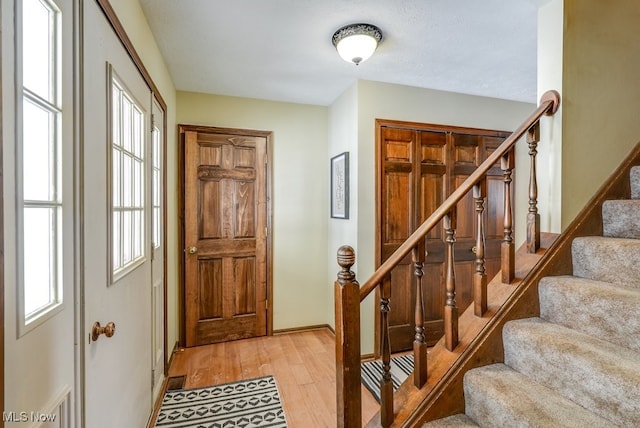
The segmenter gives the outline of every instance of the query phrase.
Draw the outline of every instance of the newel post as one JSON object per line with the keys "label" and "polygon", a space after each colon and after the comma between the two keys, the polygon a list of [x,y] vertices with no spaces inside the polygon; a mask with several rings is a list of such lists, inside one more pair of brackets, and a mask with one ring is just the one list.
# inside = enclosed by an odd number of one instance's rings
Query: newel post
{"label": "newel post", "polygon": [[360,338],[360,294],[359,285],[351,268],[355,262],[355,252],[351,246],[343,246],[338,249],[337,256],[337,261],[341,269],[334,284],[335,296],[336,365],[337,405],[337,427],[346,428],[360,427],[362,423],[361,411],[361,376],[360,365],[361,361]]}

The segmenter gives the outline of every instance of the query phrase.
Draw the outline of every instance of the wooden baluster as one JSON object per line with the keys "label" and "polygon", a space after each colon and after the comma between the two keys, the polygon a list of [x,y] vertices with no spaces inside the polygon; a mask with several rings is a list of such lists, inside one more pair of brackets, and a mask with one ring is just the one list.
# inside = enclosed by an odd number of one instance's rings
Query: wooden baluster
{"label": "wooden baluster", "polygon": [[413,345],[414,363],[414,384],[417,388],[421,388],[426,383],[427,377],[427,346],[425,341],[424,328],[424,315],[423,284],[422,279],[424,274],[425,250],[425,242],[423,238],[419,245],[413,249],[412,256],[412,260],[415,269],[416,283],[415,324],[415,333]]}
{"label": "wooden baluster", "polygon": [[501,279],[503,283],[511,283],[515,277],[515,245],[513,241],[513,216],[512,209],[511,190],[513,163],[513,151],[511,150],[502,157],[501,162],[501,168],[503,172],[504,182],[504,239],[501,246]]}
{"label": "wooden baluster", "polygon": [[361,427],[362,423],[361,376],[360,327],[360,296],[359,285],[351,268],[355,262],[355,253],[352,247],[342,245],[337,252],[337,260],[341,269],[334,284],[335,294],[335,325],[336,347],[336,374],[337,396],[337,426],[341,428],[348,428]]}
{"label": "wooden baluster", "polygon": [[458,344],[458,309],[456,301],[455,268],[454,247],[456,239],[455,236],[456,222],[456,207],[443,218],[446,238],[446,276],[445,282],[446,286],[446,302],[444,310],[444,320],[445,342],[447,349],[451,352]]}
{"label": "wooden baluster", "polygon": [[529,149],[530,160],[529,201],[529,206],[527,218],[527,253],[535,253],[540,247],[540,217],[537,206],[538,191],[537,184],[536,158],[537,152],[537,145],[540,139],[540,124],[538,120],[527,132],[527,141]]}
{"label": "wooden baluster", "polygon": [[477,232],[475,250],[475,254],[476,258],[475,262],[476,266],[473,283],[474,303],[474,315],[481,317],[487,312],[487,280],[485,264],[485,242],[484,219],[484,206],[486,195],[486,178],[484,178],[473,187],[473,197],[475,201],[475,209],[477,217]]}
{"label": "wooden baluster", "polygon": [[383,376],[380,382],[381,410],[380,409],[381,425],[387,427],[391,426],[394,418],[393,403],[393,386],[390,369],[391,355],[391,348],[389,334],[389,322],[388,318],[390,307],[389,303],[391,295],[391,278],[389,274],[382,282],[380,303],[381,321],[382,330],[381,335],[381,350],[383,370]]}

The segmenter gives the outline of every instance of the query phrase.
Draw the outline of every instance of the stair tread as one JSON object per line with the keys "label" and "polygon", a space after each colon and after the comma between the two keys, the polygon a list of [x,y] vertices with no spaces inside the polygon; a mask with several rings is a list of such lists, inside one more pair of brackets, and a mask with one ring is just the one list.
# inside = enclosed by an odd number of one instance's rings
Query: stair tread
{"label": "stair tread", "polygon": [[422,428],[456,428],[479,427],[471,418],[464,414],[455,415],[440,419],[425,423]]}
{"label": "stair tread", "polygon": [[531,318],[508,322],[503,328],[503,337],[505,352],[505,364],[536,381],[556,391],[567,398],[618,424],[640,426],[640,354],[631,350],[568,328],[536,318]]}
{"label": "stair tread", "polygon": [[558,427],[613,426],[611,422],[598,416],[550,389],[534,381],[503,364],[496,364],[473,369],[466,373],[464,378],[467,415],[481,426]]}
{"label": "stair tread", "polygon": [[615,237],[640,239],[640,199],[630,199],[626,200],[609,200],[604,202],[602,207],[603,229],[603,235],[607,237]]}
{"label": "stair tread", "polygon": [[629,314],[640,312],[640,289],[572,276],[552,276],[542,278],[539,284],[540,308],[540,317],[545,320],[563,325],[589,335],[640,352],[640,317],[629,317]]}
{"label": "stair tread", "polygon": [[640,288],[640,239],[594,236],[574,238],[572,245],[573,275],[584,278],[627,285]]}

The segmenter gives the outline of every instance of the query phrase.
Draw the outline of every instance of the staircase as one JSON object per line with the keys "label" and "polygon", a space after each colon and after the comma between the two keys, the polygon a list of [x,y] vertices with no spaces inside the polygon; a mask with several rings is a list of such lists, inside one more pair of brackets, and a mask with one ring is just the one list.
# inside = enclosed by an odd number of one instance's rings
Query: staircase
{"label": "staircase", "polygon": [[464,377],[465,413],[426,423],[425,427],[606,427],[613,426],[640,427],[640,167],[632,167],[630,173],[631,200],[606,200],[602,205],[602,236],[584,236],[575,238],[571,244],[573,275],[548,276],[541,279],[538,286],[540,317],[509,321],[503,327],[504,362],[469,370]]}

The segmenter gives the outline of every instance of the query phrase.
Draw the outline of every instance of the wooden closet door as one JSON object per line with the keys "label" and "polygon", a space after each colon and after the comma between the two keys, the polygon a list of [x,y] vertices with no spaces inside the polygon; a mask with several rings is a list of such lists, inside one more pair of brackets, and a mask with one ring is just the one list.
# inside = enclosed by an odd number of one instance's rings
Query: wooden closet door
{"label": "wooden closet door", "polygon": [[[415,228],[415,211],[416,177],[414,163],[416,142],[416,132],[411,130],[384,128],[382,134],[379,154],[381,174],[379,183],[381,196],[379,209],[380,213],[379,229],[380,233],[380,249],[377,262],[378,266],[392,254],[408,237]],[[415,291],[413,285],[413,273],[410,257],[406,257],[393,271],[391,281],[393,307],[389,314],[390,334],[393,349],[410,347],[413,339],[410,332],[413,327],[413,311],[411,303],[415,298]]]}
{"label": "wooden closet door", "polygon": [[[403,129],[381,126],[378,133],[379,195],[379,250],[376,261],[378,266],[388,258],[417,227],[425,221],[460,184],[489,156],[508,134],[495,131],[471,130],[465,133],[463,128]],[[443,315],[445,298],[444,232],[441,221],[426,237],[426,257],[423,280],[423,292],[425,311],[425,338],[428,345],[434,345],[444,333]],[[392,272],[392,290],[389,326],[392,352],[410,349],[414,338],[415,279],[409,255]],[[475,268],[475,243],[477,230],[475,208],[471,192],[459,203],[455,266],[458,306],[461,314],[473,301],[472,287]],[[495,276],[500,268],[500,244],[503,232],[502,219],[503,183],[499,163],[489,172],[485,208],[493,220],[485,224],[486,242],[486,266],[488,278]]]}

